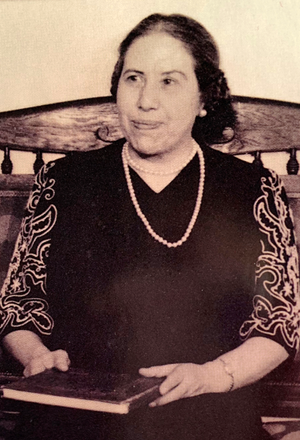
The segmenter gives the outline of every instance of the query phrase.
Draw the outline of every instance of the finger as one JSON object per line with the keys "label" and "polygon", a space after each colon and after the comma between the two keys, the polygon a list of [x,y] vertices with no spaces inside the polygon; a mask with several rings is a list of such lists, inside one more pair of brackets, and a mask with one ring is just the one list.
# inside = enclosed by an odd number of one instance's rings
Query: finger
{"label": "finger", "polygon": [[54,357],[54,367],[62,371],[67,371],[69,368],[70,364],[70,360],[68,355],[66,351],[62,350],[58,350],[53,353]]}
{"label": "finger", "polygon": [[40,357],[41,362],[42,362],[46,369],[52,369],[54,366],[54,362],[53,353],[50,352],[50,353],[44,355]]}
{"label": "finger", "polygon": [[23,372],[24,376],[27,377],[40,373],[46,370],[46,368],[43,362],[40,358],[36,358],[38,359],[33,359],[26,367]]}
{"label": "finger", "polygon": [[162,406],[185,397],[186,390],[183,384],[180,384],[169,392],[161,397],[157,399],[149,405],[150,407],[161,406]]}
{"label": "finger", "polygon": [[173,370],[167,377],[161,385],[159,390],[162,395],[164,395],[183,382],[184,378],[184,376],[182,370],[178,367],[177,367],[173,369]]}
{"label": "finger", "polygon": [[163,377],[168,375],[179,365],[177,364],[167,364],[167,365],[148,367],[150,368],[140,368],[139,371],[140,374],[147,377]]}
{"label": "finger", "polygon": [[47,369],[51,369],[55,367],[62,371],[67,371],[70,364],[70,360],[68,354],[63,350],[58,350],[54,352],[50,352],[46,353],[39,357],[32,359],[30,363],[26,367],[23,373],[25,377],[31,376],[37,374],[46,370]]}

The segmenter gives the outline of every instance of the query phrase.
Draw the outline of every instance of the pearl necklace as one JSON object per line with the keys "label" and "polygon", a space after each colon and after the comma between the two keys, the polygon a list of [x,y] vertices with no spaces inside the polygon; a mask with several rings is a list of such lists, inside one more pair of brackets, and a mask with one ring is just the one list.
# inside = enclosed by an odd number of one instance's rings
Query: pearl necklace
{"label": "pearl necklace", "polygon": [[182,164],[178,167],[174,169],[166,171],[149,170],[141,166],[136,162],[132,159],[129,153],[129,146],[128,142],[126,142],[123,148],[124,148],[124,153],[126,157],[126,160],[129,165],[136,170],[138,170],[147,174],[157,175],[161,176],[165,176],[178,173],[187,166],[187,164],[191,161],[195,154],[197,150],[197,144],[193,142],[193,145],[191,153],[184,163]]}
{"label": "pearl necklace", "polygon": [[199,157],[199,161],[200,173],[198,190],[197,197],[194,210],[191,219],[185,232],[181,239],[176,242],[171,243],[156,233],[151,226],[146,217],[143,213],[140,207],[136,197],[131,178],[127,156],[128,148],[128,143],[125,144],[122,151],[122,157],[124,170],[128,188],[131,199],[137,214],[139,216],[148,232],[155,240],[169,248],[175,248],[182,245],[189,237],[197,219],[200,209],[203,195],[205,176],[205,163],[203,153],[200,147],[194,142],[195,148],[196,149],[192,148],[194,152],[196,150]]}

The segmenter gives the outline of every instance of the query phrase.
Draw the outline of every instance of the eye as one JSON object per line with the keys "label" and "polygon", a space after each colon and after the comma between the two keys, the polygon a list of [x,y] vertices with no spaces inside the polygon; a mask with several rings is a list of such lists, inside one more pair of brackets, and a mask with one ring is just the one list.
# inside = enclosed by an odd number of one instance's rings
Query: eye
{"label": "eye", "polygon": [[130,85],[138,85],[142,82],[142,78],[137,74],[131,74],[125,77],[126,84],[127,82]]}
{"label": "eye", "polygon": [[130,82],[136,82],[138,79],[137,75],[131,75],[127,77],[126,80]]}
{"label": "eye", "polygon": [[169,77],[165,78],[164,78],[162,82],[163,82],[163,84],[167,86],[171,85],[175,83],[175,80],[171,78],[167,78]]}

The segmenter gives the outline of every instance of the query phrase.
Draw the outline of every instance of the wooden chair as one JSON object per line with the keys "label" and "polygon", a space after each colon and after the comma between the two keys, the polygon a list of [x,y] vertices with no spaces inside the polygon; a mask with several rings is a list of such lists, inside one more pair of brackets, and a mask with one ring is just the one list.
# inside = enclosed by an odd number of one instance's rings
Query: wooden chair
{"label": "wooden chair", "polygon": [[[44,153],[71,154],[101,148],[122,136],[115,104],[110,97],[104,97],[56,104],[20,110],[0,113],[0,147],[4,152],[4,158],[1,166],[2,170],[0,177],[0,285],[2,285],[20,224],[23,211],[33,181],[34,175],[19,175],[11,174],[13,167],[10,156],[11,150],[20,150],[35,153],[34,173],[42,166]],[[212,147],[230,154],[251,154],[255,163],[260,166],[263,153],[280,152],[287,152],[287,175],[282,176],[294,215],[296,232],[300,238],[300,176],[298,172],[297,150],[300,149],[300,105],[284,102],[252,98],[234,97],[234,104],[238,117],[238,126],[233,140],[231,130],[224,132],[224,143]],[[300,417],[300,357],[298,356],[290,367],[279,376],[267,378],[262,384],[267,397],[266,404],[262,409],[262,416]],[[6,376],[2,374],[2,380],[7,380]]]}

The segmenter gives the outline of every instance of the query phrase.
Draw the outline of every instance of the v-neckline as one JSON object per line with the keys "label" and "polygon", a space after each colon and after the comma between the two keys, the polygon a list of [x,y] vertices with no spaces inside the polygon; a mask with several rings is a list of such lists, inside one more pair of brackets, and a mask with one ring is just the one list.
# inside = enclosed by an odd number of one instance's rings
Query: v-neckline
{"label": "v-neckline", "polygon": [[198,157],[196,154],[191,161],[169,182],[166,186],[159,191],[158,192],[151,188],[151,186],[141,177],[137,171],[130,167],[130,172],[132,175],[134,180],[136,180],[140,181],[143,186],[155,197],[156,196],[158,197],[164,195],[166,191],[167,193],[171,187],[172,188],[181,177],[184,172],[188,171],[186,170],[192,166],[193,166],[194,162]]}
{"label": "v-neckline", "polygon": [[141,174],[137,171],[130,167],[130,171],[134,173],[143,183],[154,195],[158,195],[164,192],[171,184],[172,187],[172,184],[177,178],[182,171],[182,170],[179,172],[167,183],[159,190],[158,191],[154,189],[148,181],[143,178]]}

